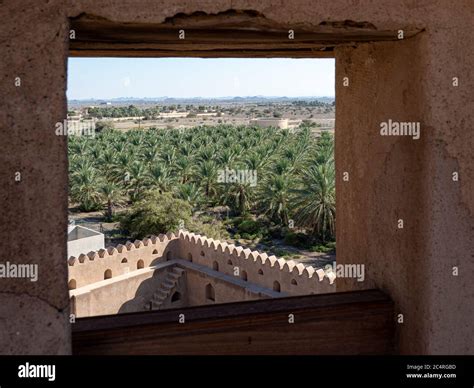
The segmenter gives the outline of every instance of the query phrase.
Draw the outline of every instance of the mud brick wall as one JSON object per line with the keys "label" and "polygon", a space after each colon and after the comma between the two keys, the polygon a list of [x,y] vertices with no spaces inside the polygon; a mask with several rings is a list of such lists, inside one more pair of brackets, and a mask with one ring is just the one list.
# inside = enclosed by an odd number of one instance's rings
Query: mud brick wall
{"label": "mud brick wall", "polygon": [[[472,330],[474,312],[472,308],[474,252],[474,190],[473,73],[474,39],[472,25],[474,6],[471,0],[396,0],[327,0],[263,1],[89,0],[63,1],[5,0],[0,2],[0,53],[0,135],[2,150],[0,157],[0,250],[3,262],[39,264],[39,280],[34,283],[24,279],[0,279],[0,352],[10,354],[28,353],[67,354],[71,352],[67,278],[66,237],[67,217],[67,161],[66,138],[54,134],[55,123],[65,120],[67,106],[66,95],[69,19],[85,13],[120,23],[161,23],[168,17],[200,11],[212,15],[232,9],[257,11],[272,23],[318,30],[322,25],[333,25],[337,34],[348,36],[347,19],[379,31],[418,30],[416,36],[400,42],[350,42],[336,46],[336,94],[337,98],[336,141],[338,230],[338,263],[364,262],[368,269],[364,287],[375,286],[389,293],[405,320],[397,326],[397,348],[400,353],[474,353]],[[421,138],[417,140],[376,137],[379,123],[388,119],[421,121]],[[341,182],[343,170],[349,172],[350,181]],[[342,290],[354,287],[342,281],[337,287]],[[348,77],[350,86],[343,88],[341,77]],[[404,219],[404,230],[397,229],[398,219]],[[452,181],[453,171],[459,172],[459,182]],[[458,276],[451,276],[455,265],[459,270]],[[21,181],[14,180],[16,172],[21,172]],[[453,77],[458,77],[458,86],[453,86]]]}

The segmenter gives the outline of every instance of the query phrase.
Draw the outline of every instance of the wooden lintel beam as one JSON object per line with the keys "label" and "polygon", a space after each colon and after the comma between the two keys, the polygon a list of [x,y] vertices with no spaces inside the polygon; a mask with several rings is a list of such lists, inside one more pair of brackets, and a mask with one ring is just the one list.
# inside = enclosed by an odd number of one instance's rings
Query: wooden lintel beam
{"label": "wooden lintel beam", "polygon": [[[334,46],[351,43],[377,41],[389,41],[398,40],[397,31],[380,31],[369,25],[348,24],[322,24],[312,28],[297,26],[293,27],[291,37],[287,26],[275,25],[265,18],[238,14],[235,19],[227,15],[223,18],[217,16],[201,18],[194,16],[190,18],[180,18],[160,24],[152,23],[121,23],[85,16],[71,20],[71,28],[74,32],[74,39],[70,39],[70,56],[142,56],[146,57],[157,56],[231,57],[305,57],[309,56],[328,57]],[[403,37],[408,38],[416,34],[417,30],[406,30]]]}

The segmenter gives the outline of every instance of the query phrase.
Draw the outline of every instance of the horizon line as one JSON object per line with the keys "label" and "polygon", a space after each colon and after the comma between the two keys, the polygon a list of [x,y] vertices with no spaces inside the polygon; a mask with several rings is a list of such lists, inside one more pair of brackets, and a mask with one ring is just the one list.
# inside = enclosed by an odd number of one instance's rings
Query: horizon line
{"label": "horizon line", "polygon": [[287,96],[283,95],[277,96],[267,96],[263,95],[243,96],[236,95],[234,96],[230,96],[208,97],[198,96],[176,97],[165,96],[153,97],[120,97],[104,98],[100,97],[80,98],[67,98],[68,101],[103,100],[135,100],[146,99],[150,100],[169,99],[174,99],[178,100],[183,99],[199,99],[216,100],[221,99],[244,98],[262,98],[266,99],[277,98],[286,98],[290,99],[301,98],[335,98],[335,96],[328,95],[314,96]]}

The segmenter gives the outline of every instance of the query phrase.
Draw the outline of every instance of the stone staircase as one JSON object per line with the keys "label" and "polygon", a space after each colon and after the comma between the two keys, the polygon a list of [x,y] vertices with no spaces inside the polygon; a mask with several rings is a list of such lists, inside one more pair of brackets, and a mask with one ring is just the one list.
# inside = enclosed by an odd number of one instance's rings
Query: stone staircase
{"label": "stone staircase", "polygon": [[145,310],[156,310],[160,309],[165,300],[170,296],[177,285],[179,279],[185,271],[185,269],[175,266],[169,270],[166,275],[158,290],[154,293],[152,299],[144,306]]}

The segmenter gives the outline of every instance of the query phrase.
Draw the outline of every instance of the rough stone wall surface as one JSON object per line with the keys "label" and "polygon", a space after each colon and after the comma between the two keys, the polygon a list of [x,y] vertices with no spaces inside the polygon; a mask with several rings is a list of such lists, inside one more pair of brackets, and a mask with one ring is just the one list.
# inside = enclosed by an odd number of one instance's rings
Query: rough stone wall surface
{"label": "rough stone wall surface", "polygon": [[[397,304],[397,314],[403,314],[403,322],[397,325],[397,346],[401,353],[456,354],[474,353],[474,340],[471,333],[474,316],[472,276],[474,272],[473,199],[471,188],[473,159],[472,110],[462,108],[472,97],[473,79],[462,63],[457,69],[454,60],[463,62],[445,43],[447,31],[427,31],[410,40],[391,43],[371,43],[337,49],[337,79],[350,78],[350,88],[337,83],[336,92],[339,103],[336,115],[336,163],[339,174],[346,170],[350,175],[350,182],[337,181],[338,211],[338,263],[364,262],[366,270],[365,288],[378,287],[387,292]],[[421,138],[379,136],[380,124],[389,120],[421,123]],[[343,281],[338,281],[338,290],[354,289]],[[462,86],[452,87],[453,77],[463,79]],[[460,173],[460,182],[454,182],[451,175],[456,171]],[[453,276],[454,266],[459,267],[459,276]],[[400,218],[404,222],[403,229],[397,229]]]}
{"label": "rough stone wall surface", "polygon": [[[345,102],[338,106],[336,116],[336,143],[337,151],[336,167],[339,173],[349,172],[349,181],[338,180],[336,189],[338,218],[337,232],[338,250],[337,264],[354,263],[364,263],[366,272],[366,281],[359,285],[364,288],[378,287],[388,292],[398,305],[399,310],[407,320],[416,318],[416,326],[406,321],[401,331],[400,345],[409,351],[417,350],[406,348],[426,341],[426,322],[419,318],[427,314],[427,281],[418,281],[419,274],[426,274],[427,264],[424,254],[425,243],[423,236],[426,219],[426,202],[423,192],[423,181],[419,179],[423,175],[426,140],[421,82],[420,60],[417,54],[418,38],[403,42],[361,45],[356,48],[340,48],[337,53],[337,79],[350,78],[349,87],[336,87],[337,98]],[[380,123],[390,120],[402,122],[421,121],[422,135],[418,140],[408,137],[380,136]],[[338,284],[340,290],[353,288],[342,279]],[[398,229],[399,219],[403,220],[403,229]],[[415,299],[419,300],[416,306],[411,302]],[[340,153],[341,149],[352,152]]]}
{"label": "rough stone wall surface", "polygon": [[[308,0],[213,1],[91,0],[64,1],[4,0],[1,5],[0,49],[2,53],[0,80],[3,86],[0,95],[0,139],[5,151],[0,156],[1,205],[0,222],[0,250],[11,262],[39,264],[39,281],[33,284],[22,279],[0,280],[0,352],[65,354],[71,351],[68,309],[66,247],[67,213],[67,167],[66,138],[54,135],[54,125],[66,117],[66,89],[68,18],[86,13],[124,22],[159,22],[180,12],[189,13],[200,11],[211,13],[232,9],[253,9],[280,23],[315,26],[324,21],[368,21],[378,29],[425,28],[417,43],[390,44],[386,43],[349,46],[337,53],[337,66],[347,66],[352,77],[364,73],[379,87],[350,92],[362,98],[358,101],[352,97],[346,102],[353,107],[343,115],[338,105],[336,134],[354,116],[359,125],[354,130],[368,131],[376,123],[372,116],[377,106],[379,119],[404,107],[422,120],[425,135],[418,145],[411,145],[402,140],[397,145],[374,140],[375,147],[367,140],[351,145],[337,139],[338,168],[347,160],[357,164],[357,160],[344,157],[345,152],[361,158],[368,171],[365,181],[369,185],[359,185],[360,192],[346,198],[338,194],[338,204],[343,210],[338,216],[338,253],[343,261],[362,260],[369,265],[374,285],[386,289],[405,313],[405,326],[400,329],[399,350],[404,353],[474,353],[472,330],[473,315],[472,304],[473,242],[474,184],[472,108],[474,38],[472,28],[474,8],[471,0],[424,0],[325,0],[316,2]],[[408,169],[404,156],[424,167],[408,174],[405,186],[414,202],[420,204],[419,219],[407,227],[405,236],[394,236],[391,219],[403,210],[416,210],[406,199],[396,208],[390,194],[388,208],[383,207],[384,196],[393,188],[382,173],[384,168],[394,174],[393,181],[398,182],[405,171],[394,169],[391,163],[398,161]],[[404,74],[423,89],[415,91],[398,75],[389,72],[392,58],[399,63]],[[359,50],[373,50],[373,56],[382,69],[362,61]],[[387,156],[378,156],[375,164],[366,165],[363,156],[367,151],[372,155],[386,153],[389,145],[393,147]],[[372,222],[375,216],[381,217],[387,227],[375,230],[375,223],[366,231],[360,226]],[[411,70],[402,64],[402,54],[396,54],[399,48],[419,58],[405,58],[414,65]],[[449,174],[453,168],[459,171],[460,178],[457,187],[450,182]],[[460,277],[450,277],[454,261],[459,266]],[[452,76],[459,76],[460,85],[455,91],[451,87]],[[387,103],[387,91],[393,88],[399,95]],[[352,206],[360,217],[356,222],[347,206]],[[362,233],[375,232],[376,244]],[[349,67],[352,58],[363,67],[357,69]],[[341,90],[338,79],[337,95],[341,100],[346,92]],[[14,182],[14,174],[21,171],[21,182]],[[15,87],[15,77],[21,77],[21,87]],[[421,97],[417,106],[413,95]],[[415,216],[405,216],[409,222]],[[340,230],[347,232],[347,240]]]}

